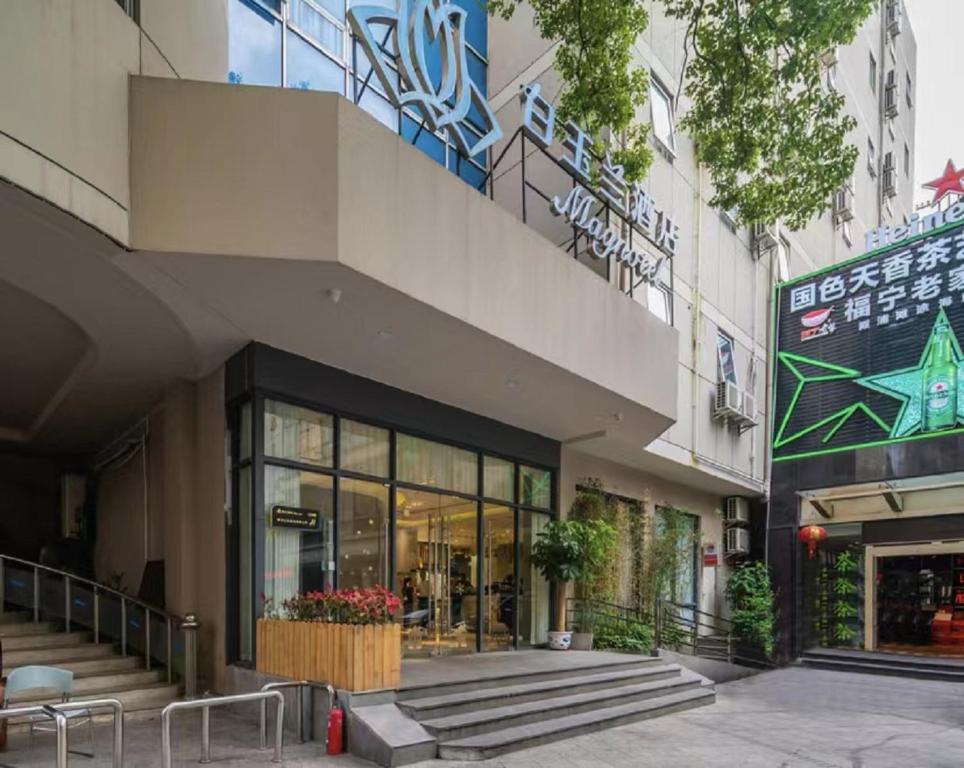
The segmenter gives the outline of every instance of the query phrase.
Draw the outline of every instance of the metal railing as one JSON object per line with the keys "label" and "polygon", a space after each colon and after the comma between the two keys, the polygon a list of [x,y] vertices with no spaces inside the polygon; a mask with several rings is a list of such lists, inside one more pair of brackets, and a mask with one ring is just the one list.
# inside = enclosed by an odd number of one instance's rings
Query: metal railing
{"label": "metal railing", "polygon": [[[330,707],[335,705],[337,696],[334,687],[330,684],[315,683],[303,680],[301,681],[282,681],[269,683],[260,688],[261,692],[276,691],[291,688],[296,689],[297,703],[296,718],[297,716],[299,742],[304,744],[313,734],[305,734],[303,688],[324,688],[328,694]],[[267,699],[261,701],[260,712],[260,743],[261,749],[267,749]]]}
{"label": "metal railing", "polygon": [[704,658],[757,667],[771,668],[775,665],[762,651],[743,641],[734,630],[733,622],[723,617],[699,610],[692,606],[660,599],[656,610],[655,633],[657,646]]}
{"label": "metal railing", "polygon": [[162,768],[172,768],[171,720],[175,712],[192,709],[202,709],[201,754],[200,763],[210,763],[210,708],[245,702],[277,700],[274,752],[271,762],[282,763],[284,711],[284,696],[280,691],[271,690],[249,693],[173,702],[165,707],[161,716],[162,744]]}
{"label": "metal railing", "polygon": [[111,708],[113,715],[113,739],[112,768],[123,768],[124,760],[124,713],[122,703],[116,699],[98,699],[87,701],[65,702],[55,705],[37,705],[5,709],[0,709],[0,720],[24,716],[44,715],[54,720],[56,725],[57,745],[56,768],[66,768],[68,764],[68,720],[66,712],[81,710],[89,710]]}
{"label": "metal railing", "polygon": [[[199,625],[191,614],[185,620],[115,589],[65,571],[0,553],[0,613],[8,605],[31,612],[34,623],[44,620],[63,620],[63,632],[68,633],[76,626],[93,631],[93,642],[98,643],[105,637],[119,644],[121,655],[126,656],[132,651],[143,654],[146,669],[150,671],[154,662],[165,666],[168,684],[173,683],[179,666],[187,698],[195,696],[197,691],[196,632]],[[184,634],[180,646],[175,641],[175,632]]]}

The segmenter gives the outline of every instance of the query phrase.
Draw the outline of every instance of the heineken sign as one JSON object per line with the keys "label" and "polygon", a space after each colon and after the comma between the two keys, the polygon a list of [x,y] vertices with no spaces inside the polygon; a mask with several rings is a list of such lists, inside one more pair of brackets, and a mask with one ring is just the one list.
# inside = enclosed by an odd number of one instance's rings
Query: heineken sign
{"label": "heineken sign", "polygon": [[777,288],[777,350],[774,375],[773,461],[782,461],[891,443],[929,438],[964,430],[964,264],[964,223],[955,223],[782,285]]}

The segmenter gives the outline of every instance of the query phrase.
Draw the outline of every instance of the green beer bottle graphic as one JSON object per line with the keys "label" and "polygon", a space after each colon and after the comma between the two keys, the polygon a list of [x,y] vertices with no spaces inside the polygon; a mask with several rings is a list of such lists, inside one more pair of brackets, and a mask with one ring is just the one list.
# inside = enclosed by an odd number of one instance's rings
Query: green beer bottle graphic
{"label": "green beer bottle graphic", "polygon": [[957,369],[952,350],[949,324],[945,321],[936,326],[933,346],[923,374],[923,431],[927,432],[944,429],[955,426],[957,413]]}

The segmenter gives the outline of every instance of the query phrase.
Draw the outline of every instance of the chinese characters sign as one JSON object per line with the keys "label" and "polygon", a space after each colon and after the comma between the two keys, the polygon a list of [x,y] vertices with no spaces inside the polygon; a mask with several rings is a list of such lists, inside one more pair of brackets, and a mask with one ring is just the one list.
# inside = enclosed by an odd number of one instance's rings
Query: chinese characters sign
{"label": "chinese characters sign", "polygon": [[964,338],[964,224],[955,224],[925,236],[779,287],[778,291],[773,456],[776,461],[931,436],[964,427],[964,362],[958,338]]}
{"label": "chinese characters sign", "polygon": [[[592,138],[583,128],[570,121],[558,126],[554,106],[540,95],[540,84],[534,84],[524,89],[522,96],[522,127],[526,136],[546,152],[557,139],[564,151],[558,162],[573,178],[576,183],[565,195],[557,195],[550,201],[550,210],[554,215],[562,217],[575,229],[587,236],[593,257],[601,259],[612,257],[631,268],[637,276],[649,282],[656,283],[662,263],[676,254],[680,237],[679,227],[670,215],[658,207],[653,199],[640,183],[626,180],[624,167],[614,162],[611,157],[597,158],[592,151]],[[656,257],[632,242],[620,229],[617,222],[610,223],[607,212],[612,213],[649,241],[658,253]]]}

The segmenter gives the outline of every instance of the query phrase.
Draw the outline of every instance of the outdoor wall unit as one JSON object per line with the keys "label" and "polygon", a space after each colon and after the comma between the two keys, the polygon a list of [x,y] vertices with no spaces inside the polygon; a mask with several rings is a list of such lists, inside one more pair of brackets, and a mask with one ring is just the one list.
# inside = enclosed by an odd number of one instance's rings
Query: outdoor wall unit
{"label": "outdoor wall unit", "polygon": [[730,420],[738,421],[742,420],[742,404],[743,394],[737,385],[729,381],[722,381],[717,384],[713,415],[715,419]]}
{"label": "outdoor wall unit", "polygon": [[886,23],[888,32],[893,38],[900,34],[902,27],[902,9],[900,0],[888,0],[886,8]]}
{"label": "outdoor wall unit", "polygon": [[884,158],[883,173],[883,182],[882,186],[885,197],[895,197],[897,194],[897,173],[892,152],[887,152]]}
{"label": "outdoor wall unit", "polygon": [[733,527],[726,530],[724,538],[724,553],[726,557],[744,556],[748,554],[750,550],[750,539],[748,530],[740,527]]}
{"label": "outdoor wall unit", "polygon": [[848,183],[834,194],[833,203],[833,216],[834,224],[839,224],[845,221],[851,221],[854,217],[854,194],[852,185]]}
{"label": "outdoor wall unit", "polygon": [[729,525],[740,525],[749,524],[750,516],[749,500],[743,497],[735,496],[725,498],[726,504],[724,516],[725,523]]}
{"label": "outdoor wall unit", "polygon": [[762,253],[774,248],[779,244],[779,225],[769,225],[762,223],[754,223],[752,227],[753,243],[758,257]]}
{"label": "outdoor wall unit", "polygon": [[750,392],[743,392],[742,396],[741,413],[742,418],[740,423],[741,431],[757,425],[755,398]]}

